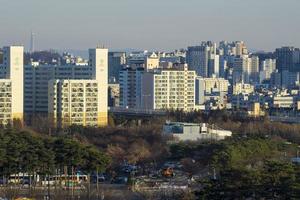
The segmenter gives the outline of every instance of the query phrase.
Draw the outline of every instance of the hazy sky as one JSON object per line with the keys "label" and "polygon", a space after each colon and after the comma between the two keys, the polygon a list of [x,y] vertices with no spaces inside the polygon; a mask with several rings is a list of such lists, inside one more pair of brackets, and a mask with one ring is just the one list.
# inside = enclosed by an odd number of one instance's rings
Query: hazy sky
{"label": "hazy sky", "polygon": [[124,48],[170,50],[197,44],[203,40],[211,40],[215,41],[224,40],[244,40],[250,49],[265,50],[270,50],[283,45],[291,45],[300,47],[300,0],[18,0],[17,0],[0,0],[0,45],[22,44],[29,48],[31,29],[36,33],[36,49],[86,49],[104,43],[108,48],[119,49]]}

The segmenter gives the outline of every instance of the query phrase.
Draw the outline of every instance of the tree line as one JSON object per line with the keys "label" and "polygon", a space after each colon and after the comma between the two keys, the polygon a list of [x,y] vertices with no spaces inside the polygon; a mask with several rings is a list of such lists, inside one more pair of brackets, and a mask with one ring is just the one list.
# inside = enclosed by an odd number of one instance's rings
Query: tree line
{"label": "tree line", "polygon": [[23,173],[33,174],[35,173],[43,175],[53,175],[57,170],[66,173],[72,169],[77,169],[89,172],[105,170],[108,166],[110,162],[111,158],[93,146],[81,143],[74,139],[67,137],[46,137],[27,131],[17,131],[12,129],[0,131],[0,174],[3,176],[8,176],[12,174]]}
{"label": "tree line", "polygon": [[201,181],[202,189],[196,192],[199,199],[248,199],[246,198],[259,199],[265,198],[270,199],[296,199],[300,198],[300,165],[291,163],[291,157],[296,157],[298,146],[294,144],[289,143],[284,140],[277,138],[264,138],[255,136],[246,138],[234,138],[220,143],[211,155],[210,160],[211,167],[215,169],[216,177],[210,177]]}

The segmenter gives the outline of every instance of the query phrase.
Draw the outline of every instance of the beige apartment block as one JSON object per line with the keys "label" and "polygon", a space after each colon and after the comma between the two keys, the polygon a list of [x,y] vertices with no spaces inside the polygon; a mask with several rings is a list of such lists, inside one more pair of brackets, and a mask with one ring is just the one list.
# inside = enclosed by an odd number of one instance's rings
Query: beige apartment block
{"label": "beige apartment block", "polygon": [[186,65],[183,70],[160,70],[156,72],[150,72],[142,74],[142,79],[141,92],[142,90],[141,98],[141,102],[142,108],[146,109],[165,110],[175,109],[186,111],[191,111],[195,109],[195,84],[196,72],[188,69]]}
{"label": "beige apartment block", "polygon": [[24,69],[23,60],[23,54],[24,50],[23,46],[9,46],[3,48],[3,62],[0,66],[0,76],[1,80],[0,82],[1,86],[0,95],[0,102],[1,110],[0,115],[1,113],[0,120],[0,124],[5,125],[9,123],[13,122],[13,120],[18,120],[23,124],[23,98],[24,94],[23,87],[23,67]]}
{"label": "beige apartment block", "polygon": [[49,101],[48,110],[49,116],[52,121],[54,127],[59,128],[63,128],[67,127],[71,125],[78,125],[96,127],[106,125],[106,113],[100,110],[101,106],[99,105],[99,101],[103,102],[102,96],[99,92],[99,81],[95,80],[49,80]]}

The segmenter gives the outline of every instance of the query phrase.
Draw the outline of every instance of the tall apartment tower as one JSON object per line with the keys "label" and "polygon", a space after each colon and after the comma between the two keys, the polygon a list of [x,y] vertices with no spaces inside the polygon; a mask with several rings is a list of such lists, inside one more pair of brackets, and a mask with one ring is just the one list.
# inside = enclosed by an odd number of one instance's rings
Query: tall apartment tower
{"label": "tall apartment tower", "polygon": [[[0,95],[7,98],[1,99],[0,97],[0,101],[4,100],[8,103],[3,105],[7,112],[8,111],[6,116],[0,115],[0,123],[6,121],[6,122],[11,121],[11,122],[15,119],[23,122],[23,98],[24,94],[23,89],[23,60],[24,46],[10,46],[3,48],[3,63],[0,67],[0,71],[1,87]],[[1,119],[2,116],[2,121]]]}
{"label": "tall apartment tower", "polygon": [[63,128],[73,125],[73,124],[85,126],[91,126],[95,127],[99,126],[104,125],[105,121],[99,121],[98,102],[101,95],[98,91],[98,80],[50,80],[48,85],[49,91],[49,116],[53,119],[54,127],[58,127]]}
{"label": "tall apartment tower", "polygon": [[126,64],[126,53],[124,52],[109,52],[108,56],[108,60],[109,76],[109,80],[111,83],[115,82],[119,82],[119,73],[122,69],[125,64]]}
{"label": "tall apartment tower", "polygon": [[135,69],[131,67],[123,68],[120,72],[120,79],[119,77],[120,83],[120,107],[127,108],[140,108],[141,90],[141,77],[144,72],[144,68],[140,67]]}
{"label": "tall apartment tower", "polygon": [[98,81],[98,92],[101,96],[102,97],[98,99],[98,125],[103,126],[107,125],[108,121],[108,49],[104,48],[97,48],[93,49],[89,49],[89,64],[91,68],[92,66],[92,76],[91,78]]}
{"label": "tall apartment tower", "polygon": [[143,109],[158,110],[164,110],[175,109],[182,110],[187,112],[195,110],[195,84],[196,72],[188,69],[186,64],[183,69],[160,70],[152,72],[147,72],[142,75],[141,84],[141,106]]}
{"label": "tall apartment tower", "polygon": [[274,54],[277,61],[277,68],[279,72],[286,71],[295,72],[299,72],[300,70],[300,48],[288,47],[277,48]]}
{"label": "tall apartment tower", "polygon": [[210,77],[214,74],[219,75],[219,57],[216,53],[216,44],[209,41],[207,42],[202,42],[201,46],[196,46],[188,47],[187,55],[186,57],[188,66],[190,70],[195,70],[197,74],[198,75],[204,77]]}
{"label": "tall apartment tower", "polygon": [[248,73],[250,83],[259,83],[259,57],[255,56],[250,56],[252,57],[248,58],[248,68],[247,75]]}
{"label": "tall apartment tower", "polygon": [[259,74],[260,82],[261,83],[266,80],[270,80],[271,78],[271,74],[276,71],[276,59],[267,59],[261,62],[261,70]]}

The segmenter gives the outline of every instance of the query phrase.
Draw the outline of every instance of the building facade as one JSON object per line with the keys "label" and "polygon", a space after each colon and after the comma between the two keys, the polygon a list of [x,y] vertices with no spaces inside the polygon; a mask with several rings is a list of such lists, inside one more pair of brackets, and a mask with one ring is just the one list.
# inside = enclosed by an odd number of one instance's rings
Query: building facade
{"label": "building facade", "polygon": [[213,74],[219,75],[219,57],[216,53],[216,44],[209,41],[207,42],[202,42],[201,46],[196,46],[188,47],[188,49],[186,57],[187,63],[189,67],[190,70],[195,70],[197,74],[198,75],[204,77],[209,77]]}
{"label": "building facade", "polygon": [[218,102],[224,106],[225,100],[226,95],[227,97],[229,85],[229,81],[223,78],[215,78],[217,77],[211,78],[207,78],[197,77],[196,80],[196,87],[195,85],[196,90],[195,95],[196,93],[196,103],[197,105],[201,105],[205,103],[207,101],[214,97],[218,99]]}
{"label": "building facade", "polygon": [[0,66],[0,82],[1,86],[0,95],[1,96],[0,101],[1,108],[0,109],[4,112],[0,112],[0,124],[5,125],[14,121],[12,120],[18,120],[23,123],[24,114],[23,107],[24,87],[23,89],[23,70],[24,66],[23,62],[24,46],[10,46],[3,48],[3,62]]}
{"label": "building facade", "polygon": [[144,73],[142,76],[141,85],[141,107],[145,109],[166,110],[175,109],[186,111],[191,111],[195,109],[195,84],[196,72],[188,69],[186,65],[183,70],[159,70],[157,71]]}
{"label": "building facade", "polygon": [[140,107],[141,99],[141,77],[144,72],[144,68],[137,68],[135,69],[131,67],[123,68],[120,72],[120,79],[119,77],[120,85],[120,107],[125,108],[138,108]]}
{"label": "building facade", "polygon": [[88,65],[79,66],[77,65],[66,65],[60,66],[44,65],[40,65],[32,64],[25,67],[25,75],[24,73],[25,81],[25,96],[24,105],[25,111],[28,121],[36,115],[48,116],[50,111],[48,98],[48,82],[51,80],[82,80],[83,82],[86,80],[98,80],[98,91],[102,98],[98,98],[98,116],[100,116],[101,125],[105,126],[107,123],[107,111],[108,103],[107,105],[108,83],[108,49],[102,48],[89,49],[89,61]]}
{"label": "building facade", "polygon": [[119,73],[122,69],[126,63],[126,53],[124,52],[109,52],[108,54],[108,58],[109,80],[111,83],[118,82],[119,82]]}
{"label": "building facade", "polygon": [[102,97],[98,90],[99,88],[99,82],[96,80],[50,80],[48,86],[49,90],[48,95],[48,111],[50,119],[52,122],[54,127],[59,128],[64,128],[72,125],[93,126],[95,127],[104,125],[102,112],[100,110],[99,99]]}

